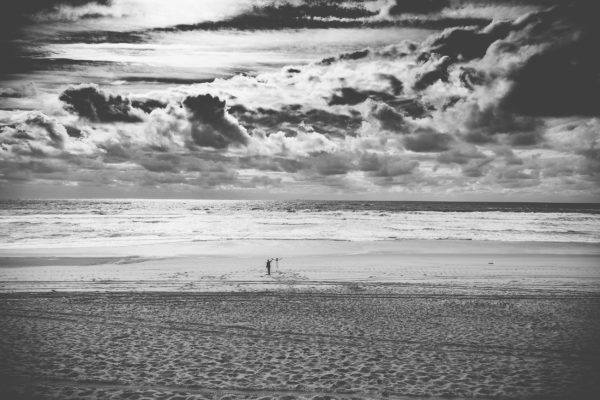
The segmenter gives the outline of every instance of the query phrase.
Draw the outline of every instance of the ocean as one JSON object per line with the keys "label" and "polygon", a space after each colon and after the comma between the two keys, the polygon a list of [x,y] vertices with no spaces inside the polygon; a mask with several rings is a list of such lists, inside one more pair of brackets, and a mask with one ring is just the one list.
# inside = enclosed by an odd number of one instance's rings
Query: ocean
{"label": "ocean", "polygon": [[179,242],[237,240],[327,240],[350,241],[393,241],[419,239],[430,240],[471,240],[517,242],[549,242],[600,243],[600,204],[510,203],[474,202],[390,202],[362,201],[261,201],[213,200],[20,200],[0,202],[0,249],[105,246]]}

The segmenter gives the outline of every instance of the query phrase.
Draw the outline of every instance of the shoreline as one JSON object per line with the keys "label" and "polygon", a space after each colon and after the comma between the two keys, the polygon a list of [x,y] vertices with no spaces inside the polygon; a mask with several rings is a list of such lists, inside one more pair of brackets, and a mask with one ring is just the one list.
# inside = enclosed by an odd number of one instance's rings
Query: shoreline
{"label": "shoreline", "polygon": [[[148,243],[115,243],[92,246],[78,246],[26,247],[0,248],[0,257],[5,256],[17,257],[34,254],[53,255],[93,254],[97,256],[101,254],[107,257],[126,254],[133,255],[155,255],[168,250],[170,255],[185,254],[198,254],[209,249],[210,254],[218,254],[219,247],[228,247],[237,246],[237,250],[244,250],[248,254],[260,253],[262,251],[250,251],[248,245],[267,248],[291,243],[306,247],[320,242],[331,248],[348,245],[357,246],[367,246],[384,250],[392,249],[403,253],[414,252],[454,253],[467,250],[471,253],[488,253],[493,251],[508,250],[524,253],[523,248],[532,249],[536,252],[543,251],[549,254],[572,253],[583,252],[600,255],[600,242],[527,241],[513,241],[454,239],[405,239],[383,240],[307,239],[269,239],[236,239],[214,240],[183,240],[163,241]],[[427,244],[435,247],[423,248]],[[295,245],[292,249],[298,249]]]}
{"label": "shoreline", "polygon": [[[194,292],[253,291],[287,289],[328,290],[341,289],[349,285],[376,287],[413,284],[445,286],[497,287],[507,289],[537,289],[589,292],[600,292],[600,245],[576,243],[521,243],[460,241],[350,242],[328,241],[268,241],[189,242],[185,243],[147,246],[47,249],[0,251],[0,292],[23,291],[171,291]],[[272,276],[267,276],[264,264],[268,257],[283,257],[279,270],[274,267]]]}

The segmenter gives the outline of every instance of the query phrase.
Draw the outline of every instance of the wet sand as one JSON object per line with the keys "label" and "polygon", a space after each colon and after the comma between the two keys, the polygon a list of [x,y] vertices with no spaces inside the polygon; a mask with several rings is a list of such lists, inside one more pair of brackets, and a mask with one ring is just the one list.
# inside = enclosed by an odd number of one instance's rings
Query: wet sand
{"label": "wet sand", "polygon": [[[431,243],[423,242],[397,245],[349,243],[259,243],[191,244],[170,247],[176,251],[168,255],[158,246],[151,249],[45,249],[2,253],[0,307],[0,398],[13,399],[425,399],[596,399],[600,393],[600,294],[598,246],[478,243]],[[265,252],[285,251],[288,256],[272,276],[265,276],[261,258]]]}
{"label": "wet sand", "polygon": [[[168,291],[208,292],[272,290],[294,288],[305,290],[319,290],[353,282],[363,284],[414,284],[462,287],[501,287],[522,289],[595,292],[600,290],[600,245],[580,243],[529,243],[424,240],[368,242],[322,241],[249,240],[243,241],[160,243],[152,245],[115,247],[31,249],[0,250],[0,292],[31,291]],[[265,259],[271,257],[283,257],[279,270],[273,265],[273,276],[266,276]]]}

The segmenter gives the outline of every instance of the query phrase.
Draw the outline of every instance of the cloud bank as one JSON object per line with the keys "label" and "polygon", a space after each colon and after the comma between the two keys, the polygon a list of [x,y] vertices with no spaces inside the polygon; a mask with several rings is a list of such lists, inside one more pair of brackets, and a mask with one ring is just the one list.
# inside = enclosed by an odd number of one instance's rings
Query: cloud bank
{"label": "cloud bank", "polygon": [[[246,191],[264,187],[282,195],[331,194],[381,193],[453,196],[511,195],[526,199],[540,198],[559,191],[567,199],[595,199],[600,193],[599,65],[595,55],[597,28],[588,20],[587,2],[576,2],[526,14],[513,20],[494,21],[481,28],[471,26],[441,30],[422,43],[402,42],[387,46],[361,49],[257,75],[246,74],[195,84],[184,83],[138,95],[92,84],[67,86],[40,111],[1,111],[0,182],[5,185],[66,181],[73,185],[102,185],[113,188],[134,186],[164,190],[206,189]],[[438,13],[448,7],[448,2],[397,2],[390,9],[392,15]],[[5,90],[3,96],[18,98],[20,92]],[[320,13],[338,12],[324,6]]]}

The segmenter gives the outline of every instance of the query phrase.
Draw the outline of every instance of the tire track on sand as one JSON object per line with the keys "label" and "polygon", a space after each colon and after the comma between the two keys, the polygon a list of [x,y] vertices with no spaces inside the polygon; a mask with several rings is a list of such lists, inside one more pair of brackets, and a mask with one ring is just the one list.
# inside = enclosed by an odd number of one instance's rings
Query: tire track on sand
{"label": "tire track on sand", "polygon": [[[164,393],[196,395],[207,395],[217,399],[224,395],[279,396],[301,396],[305,397],[326,396],[354,397],[363,399],[412,400],[418,399],[437,400],[448,400],[448,398],[409,395],[387,391],[376,392],[372,391],[363,392],[359,391],[344,391],[310,390],[290,389],[273,387],[269,388],[246,388],[240,387],[218,388],[196,386],[168,385],[170,386],[145,384],[130,384],[113,381],[81,380],[69,380],[64,378],[25,376],[12,376],[5,379],[12,384],[8,386],[15,386],[24,384],[57,387],[84,388],[112,390],[122,390],[140,392],[151,390]],[[463,400],[462,398],[454,397],[450,399]],[[477,397],[481,400],[488,400],[488,398]]]}

